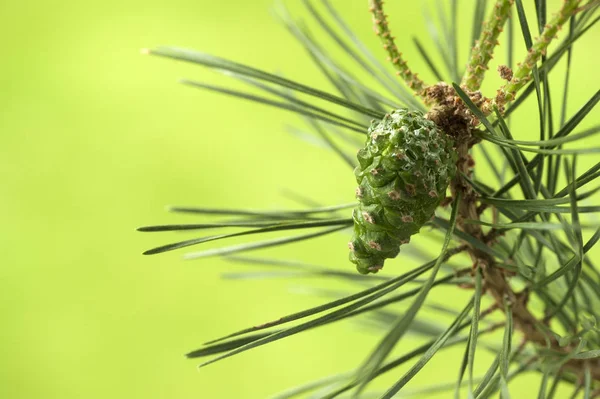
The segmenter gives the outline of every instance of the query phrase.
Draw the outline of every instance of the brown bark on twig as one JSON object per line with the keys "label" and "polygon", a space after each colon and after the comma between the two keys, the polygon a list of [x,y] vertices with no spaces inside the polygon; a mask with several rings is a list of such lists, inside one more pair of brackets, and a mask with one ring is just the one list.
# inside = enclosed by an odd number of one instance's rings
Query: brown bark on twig
{"label": "brown bark on twig", "polygon": [[[470,155],[470,148],[478,142],[472,137],[472,130],[477,123],[466,107],[453,91],[452,87],[441,83],[428,89],[428,93],[438,105],[429,110],[428,117],[439,125],[446,132],[454,137],[456,150],[458,154],[457,173],[450,186],[453,199],[460,194],[462,199],[458,211],[457,228],[491,246],[496,235],[491,232],[487,236],[483,231],[481,225],[464,223],[465,219],[480,220],[481,211],[478,204],[477,195],[469,184],[462,176],[470,176],[473,164]],[[487,253],[465,243],[473,264],[473,270],[479,268],[483,271],[484,291],[495,300],[495,307],[505,312],[505,302],[510,300],[515,329],[521,332],[525,342],[566,354],[574,350],[573,346],[561,347],[554,336],[545,332],[544,320],[537,318],[528,307],[528,291],[516,293],[508,282],[510,277],[504,269],[496,266],[496,260]],[[590,367],[592,378],[600,382],[600,359],[571,359],[564,366],[564,370],[573,374],[582,379],[586,364]]]}

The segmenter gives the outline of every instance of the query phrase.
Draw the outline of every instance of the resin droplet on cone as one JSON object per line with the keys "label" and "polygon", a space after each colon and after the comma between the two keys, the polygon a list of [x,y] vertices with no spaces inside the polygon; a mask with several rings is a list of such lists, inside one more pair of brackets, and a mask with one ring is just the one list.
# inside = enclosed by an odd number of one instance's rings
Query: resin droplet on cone
{"label": "resin droplet on cone", "polygon": [[434,214],[436,208],[444,197],[446,190],[456,171],[456,156],[451,138],[444,133],[431,121],[425,118],[421,112],[399,109],[385,116],[383,120],[373,122],[368,131],[366,146],[357,153],[359,165],[354,172],[359,185],[355,193],[360,203],[353,213],[354,225],[354,235],[349,244],[351,261],[356,264],[358,271],[363,274],[374,273],[383,267],[385,259],[397,257],[401,245],[409,242],[412,235],[418,233],[420,229]]}

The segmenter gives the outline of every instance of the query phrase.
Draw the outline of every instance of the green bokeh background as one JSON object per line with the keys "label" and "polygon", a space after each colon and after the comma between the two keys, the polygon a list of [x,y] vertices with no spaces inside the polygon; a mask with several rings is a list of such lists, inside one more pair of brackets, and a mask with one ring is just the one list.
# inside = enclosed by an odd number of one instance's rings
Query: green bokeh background
{"label": "green bokeh background", "polygon": [[[316,377],[348,369],[362,361],[379,337],[350,323],[321,329],[253,351],[197,371],[195,361],[185,360],[183,354],[211,338],[323,302],[323,298],[293,293],[293,288],[304,283],[291,280],[221,281],[220,272],[248,269],[215,258],[185,263],[177,252],[148,258],[140,255],[146,248],[177,240],[177,235],[150,235],[134,232],[139,225],[191,220],[162,211],[166,204],[264,208],[290,206],[281,189],[303,193],[324,204],[351,202],[354,185],[351,173],[331,154],[284,133],[283,124],[298,123],[297,118],[283,112],[178,85],[176,80],[183,77],[222,82],[222,77],[198,67],[140,55],[140,48],[164,44],[201,49],[329,89],[298,45],[270,15],[271,0],[222,2],[174,0],[120,1],[110,0],[102,2],[4,2],[0,3],[2,48],[0,110],[2,195],[0,199],[3,256],[0,271],[0,398],[259,398]],[[271,251],[267,255],[312,261],[349,268],[343,234]],[[423,70],[407,32],[425,37],[419,2],[409,6],[389,5],[400,45],[417,70]],[[333,1],[378,56],[383,57],[372,33],[365,1]],[[414,384],[427,384],[443,375],[454,379],[460,352],[430,365]],[[596,55],[592,39],[583,40],[577,51],[589,58],[576,72],[591,74]],[[580,79],[573,87],[574,108],[596,89]],[[410,348],[411,339],[402,343],[400,351]]]}

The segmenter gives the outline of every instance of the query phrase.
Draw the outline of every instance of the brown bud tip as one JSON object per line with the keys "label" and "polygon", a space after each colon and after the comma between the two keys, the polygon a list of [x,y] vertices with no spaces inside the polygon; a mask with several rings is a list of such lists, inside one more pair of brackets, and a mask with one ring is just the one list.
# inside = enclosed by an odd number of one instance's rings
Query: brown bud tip
{"label": "brown bud tip", "polygon": [[513,71],[508,66],[504,65],[500,65],[498,68],[498,72],[499,72],[501,78],[505,80],[510,81],[513,77]]}
{"label": "brown bud tip", "polygon": [[469,168],[471,168],[475,166],[475,162],[473,158],[470,155],[467,161],[467,164]]}

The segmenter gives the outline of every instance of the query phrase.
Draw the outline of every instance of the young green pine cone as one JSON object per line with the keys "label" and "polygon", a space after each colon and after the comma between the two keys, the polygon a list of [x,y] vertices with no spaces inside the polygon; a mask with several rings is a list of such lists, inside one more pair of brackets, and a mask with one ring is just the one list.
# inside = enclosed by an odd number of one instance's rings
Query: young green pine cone
{"label": "young green pine cone", "polygon": [[453,148],[453,141],[431,121],[425,118],[421,112],[399,109],[385,116],[382,121],[374,121],[369,128],[366,146],[357,153],[359,165],[354,172],[359,185],[355,193],[360,203],[353,213],[354,227],[354,235],[349,244],[351,261],[356,264],[358,271],[363,274],[375,273],[383,267],[385,259],[397,257],[401,245],[409,242],[412,235],[418,233],[420,229],[434,214],[436,208],[445,196],[446,189],[455,173],[457,156]]}

